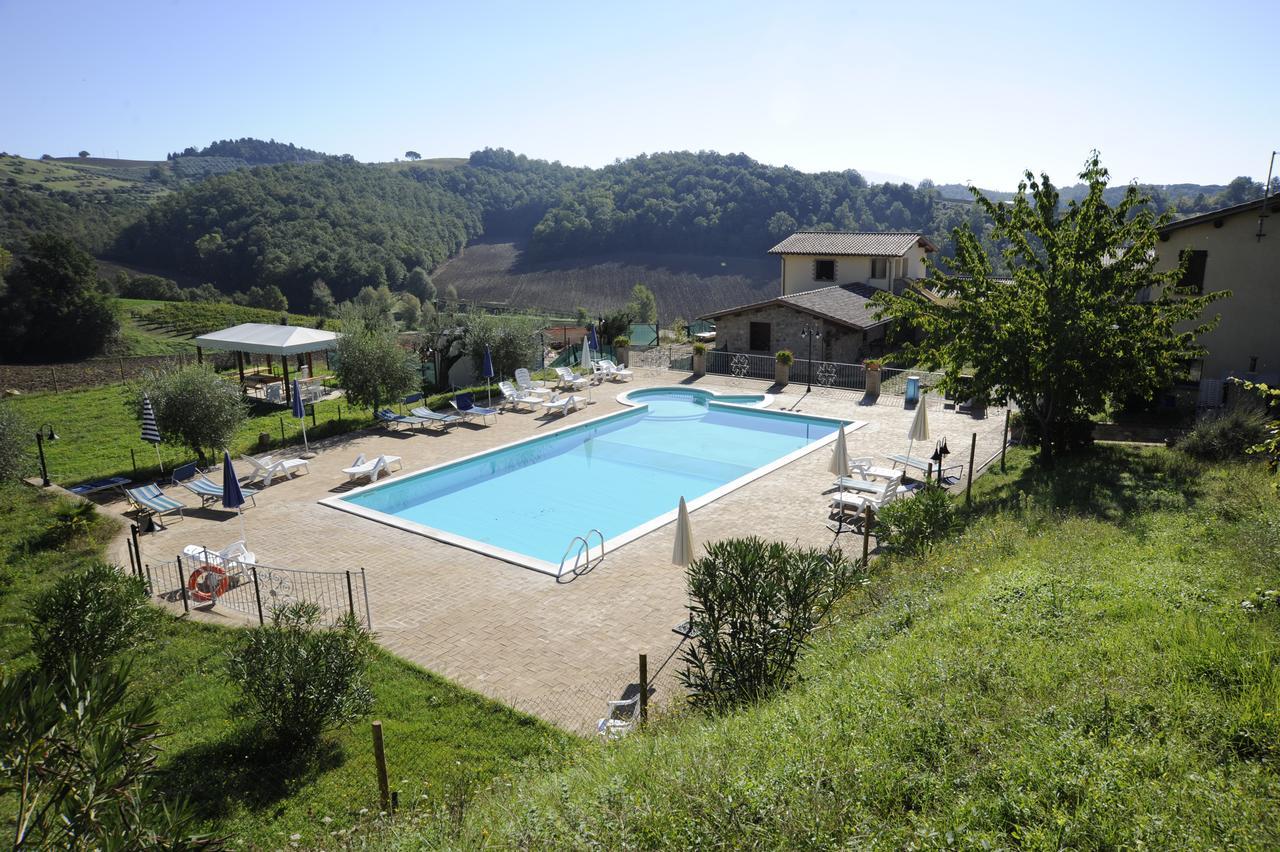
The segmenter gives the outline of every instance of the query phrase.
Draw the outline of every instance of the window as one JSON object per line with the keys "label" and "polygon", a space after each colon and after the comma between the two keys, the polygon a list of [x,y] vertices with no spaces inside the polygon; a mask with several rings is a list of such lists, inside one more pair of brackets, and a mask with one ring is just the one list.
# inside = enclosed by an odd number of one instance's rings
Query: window
{"label": "window", "polygon": [[886,279],[888,276],[888,258],[871,258],[871,279]]}
{"label": "window", "polygon": [[753,351],[771,351],[771,324],[766,322],[750,322],[749,327],[749,349]]}
{"label": "window", "polygon": [[819,259],[814,261],[814,280],[832,282],[836,281],[836,261],[833,259]]}
{"label": "window", "polygon": [[1197,295],[1204,294],[1204,280],[1207,261],[1207,250],[1201,250],[1183,249],[1179,256],[1180,261],[1186,264],[1183,276],[1178,285],[1182,288],[1188,288]]}

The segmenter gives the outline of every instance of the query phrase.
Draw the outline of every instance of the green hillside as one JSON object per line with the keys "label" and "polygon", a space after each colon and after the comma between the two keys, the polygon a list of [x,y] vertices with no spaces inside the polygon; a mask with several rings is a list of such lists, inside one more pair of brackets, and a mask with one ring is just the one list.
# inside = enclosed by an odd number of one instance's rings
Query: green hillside
{"label": "green hillside", "polygon": [[472,808],[460,827],[425,817],[396,831],[393,848],[657,849],[1008,848],[1055,849],[1178,848],[1275,848],[1280,842],[1274,802],[1280,779],[1280,612],[1245,610],[1240,602],[1280,581],[1280,504],[1261,465],[1245,463],[1206,468],[1175,452],[1112,447],[1074,456],[1050,480],[1030,467],[1026,453],[1013,453],[1010,474],[984,476],[975,487],[977,510],[964,534],[938,544],[926,558],[881,561],[872,587],[850,603],[802,661],[802,684],[771,702],[716,718],[677,717],[579,758],[573,766],[504,788]]}

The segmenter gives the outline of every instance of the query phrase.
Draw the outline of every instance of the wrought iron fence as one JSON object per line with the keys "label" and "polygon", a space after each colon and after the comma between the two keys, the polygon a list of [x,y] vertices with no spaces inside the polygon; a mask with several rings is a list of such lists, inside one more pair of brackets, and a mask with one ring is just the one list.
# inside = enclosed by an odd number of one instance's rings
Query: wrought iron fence
{"label": "wrought iron fence", "polygon": [[707,352],[706,366],[708,374],[726,375],[738,378],[748,378],[774,381],[776,358],[771,356],[736,353],[723,350],[712,350]]}
{"label": "wrought iron fence", "polygon": [[358,619],[368,629],[373,629],[364,570],[322,571],[283,568],[239,561],[206,550],[179,554],[174,560],[156,563],[144,563],[142,569],[152,595],[171,602],[181,602],[185,608],[208,606],[225,608],[264,622],[277,607],[296,602],[312,603],[319,607],[322,621],[331,625],[347,614]]}
{"label": "wrought iron fence", "polygon": [[[798,358],[792,364],[789,371],[789,383],[810,385],[815,387],[866,390],[866,372],[865,365]],[[706,352],[706,368],[708,374],[769,381],[775,381],[776,358],[772,356],[716,350]],[[907,376],[918,376],[922,391],[937,386],[944,377],[943,373],[911,369],[883,368],[881,374],[881,393],[904,396]],[[671,361],[671,369],[692,370],[691,358]]]}

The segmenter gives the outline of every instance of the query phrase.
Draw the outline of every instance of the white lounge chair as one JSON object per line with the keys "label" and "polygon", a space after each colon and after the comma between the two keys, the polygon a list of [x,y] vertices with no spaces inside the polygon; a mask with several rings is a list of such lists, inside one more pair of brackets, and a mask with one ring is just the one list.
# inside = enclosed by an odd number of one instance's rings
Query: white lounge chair
{"label": "white lounge chair", "polygon": [[551,399],[541,403],[541,406],[549,412],[562,414],[561,416],[567,415],[571,411],[580,407],[586,403],[585,397],[574,395],[561,396],[559,393],[553,395]]}
{"label": "white lounge chair", "polygon": [[848,464],[849,474],[865,479],[877,478],[886,480],[899,485],[903,477],[903,471],[892,468],[887,468],[875,465],[874,459],[867,457],[851,459]]}
{"label": "white lounge chair", "polygon": [[956,470],[962,473],[964,464],[960,462],[948,464],[944,461],[940,466],[927,459],[922,459],[902,454],[888,455],[889,460],[896,466],[900,464],[904,467],[927,473],[931,470],[934,476],[940,476],[945,478],[947,470]]}
{"label": "white lounge chair", "polygon": [[260,482],[265,486],[269,485],[277,478],[281,476],[291,478],[299,472],[309,473],[309,467],[307,461],[302,459],[276,459],[271,456],[265,456],[260,459],[250,456],[242,457],[252,466],[253,472],[246,478],[251,482]]}
{"label": "white lounge chair", "polygon": [[535,394],[519,390],[509,382],[501,381],[499,387],[503,397],[503,404],[512,407],[522,405],[534,408],[542,403],[542,398]]}
{"label": "white lounge chair", "polygon": [[550,389],[541,386],[533,380],[529,371],[527,368],[518,368],[514,374],[516,384],[520,390],[526,394],[537,396],[541,398],[552,393]]}
{"label": "white lounge chair", "polygon": [[557,367],[555,370],[560,381],[560,385],[574,390],[585,388],[591,381],[589,377],[576,375],[573,371],[566,367]]}
{"label": "white lounge chair", "polygon": [[214,551],[202,545],[188,545],[183,548],[183,555],[192,559],[220,567],[229,573],[231,568],[239,568],[256,562],[256,557],[254,553],[248,550],[244,540],[239,540],[220,550]]}
{"label": "white lounge chair", "polygon": [[899,484],[891,482],[875,482],[855,477],[843,476],[836,479],[834,486],[842,492],[849,492],[864,496],[869,496],[875,500],[886,501],[890,495],[896,492]]}
{"label": "white lounge chair", "polygon": [[616,381],[627,381],[631,379],[634,374],[632,370],[620,367],[610,359],[603,359],[597,363],[604,365],[606,372],[606,377]]}
{"label": "white lounge chair", "polygon": [[348,475],[348,480],[352,481],[367,477],[372,482],[377,480],[380,473],[384,471],[391,472],[393,464],[397,470],[403,467],[401,457],[392,455],[380,455],[374,459],[366,460],[364,454],[359,454],[351,466],[342,470]]}

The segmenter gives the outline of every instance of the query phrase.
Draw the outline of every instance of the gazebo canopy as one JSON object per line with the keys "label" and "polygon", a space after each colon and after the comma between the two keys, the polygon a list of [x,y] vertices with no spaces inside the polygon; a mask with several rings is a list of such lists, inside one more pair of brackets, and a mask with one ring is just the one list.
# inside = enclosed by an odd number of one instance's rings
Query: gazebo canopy
{"label": "gazebo canopy", "polygon": [[335,349],[337,345],[338,334],[334,332],[302,327],[257,323],[246,323],[194,338],[194,342],[197,347],[217,350],[279,356],[286,356]]}

